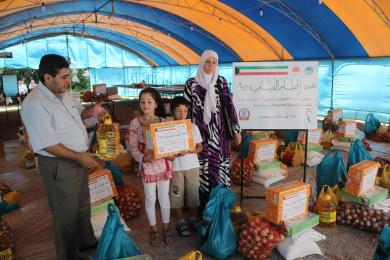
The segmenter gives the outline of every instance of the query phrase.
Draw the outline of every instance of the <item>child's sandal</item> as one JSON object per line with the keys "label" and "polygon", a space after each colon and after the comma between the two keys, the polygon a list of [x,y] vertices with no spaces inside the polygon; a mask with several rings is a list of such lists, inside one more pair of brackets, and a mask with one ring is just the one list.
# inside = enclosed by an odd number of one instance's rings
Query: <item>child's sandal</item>
{"label": "child's sandal", "polygon": [[171,244],[174,240],[174,236],[171,230],[169,229],[164,229],[163,231],[164,241],[166,245],[167,245]]}
{"label": "child's sandal", "polygon": [[189,226],[185,222],[183,223],[177,223],[176,228],[180,236],[185,237],[187,237],[191,235],[191,233],[189,229]]}
{"label": "child's sandal", "polygon": [[160,243],[159,236],[159,232],[155,231],[149,232],[150,234],[149,241],[150,245],[152,245],[154,247],[159,247]]}

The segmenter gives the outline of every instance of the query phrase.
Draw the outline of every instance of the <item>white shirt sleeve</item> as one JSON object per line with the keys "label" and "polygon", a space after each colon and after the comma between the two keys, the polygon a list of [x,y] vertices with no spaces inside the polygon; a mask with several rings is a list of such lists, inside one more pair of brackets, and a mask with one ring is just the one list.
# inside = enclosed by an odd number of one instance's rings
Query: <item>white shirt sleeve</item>
{"label": "white shirt sleeve", "polygon": [[202,141],[202,135],[201,137],[200,131],[197,125],[196,124],[192,124],[193,132],[193,137],[195,141],[195,144],[202,143],[203,139]]}
{"label": "white shirt sleeve", "polygon": [[51,123],[50,115],[48,111],[47,111],[42,104],[35,103],[30,106],[22,108],[21,115],[24,124],[27,130],[27,132],[30,138],[30,142],[35,153],[47,147],[60,143],[58,139],[57,135]]}

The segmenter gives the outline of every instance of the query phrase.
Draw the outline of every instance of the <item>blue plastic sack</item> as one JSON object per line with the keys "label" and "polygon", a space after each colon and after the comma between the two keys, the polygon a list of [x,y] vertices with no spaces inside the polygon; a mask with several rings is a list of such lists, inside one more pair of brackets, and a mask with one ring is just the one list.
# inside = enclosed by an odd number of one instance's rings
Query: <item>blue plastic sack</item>
{"label": "blue plastic sack", "polygon": [[0,202],[0,217],[5,214],[10,212],[16,209],[17,207],[18,209],[18,205],[17,204],[13,205],[9,204],[5,201],[1,201],[3,202]]}
{"label": "blue plastic sack", "polygon": [[348,156],[348,160],[347,167],[351,167],[350,166],[365,160],[373,160],[373,157],[370,155],[361,141],[362,140],[356,140],[352,142],[349,152]]}
{"label": "blue plastic sack", "polygon": [[242,134],[242,141],[239,152],[239,156],[242,157],[246,158],[248,157],[249,147],[251,140],[253,139],[252,136],[247,134],[246,131],[243,131]]}
{"label": "blue plastic sack", "polygon": [[328,185],[332,187],[338,183],[340,189],[344,187],[346,182],[347,174],[342,152],[338,150],[330,150],[325,156],[321,162],[317,165],[316,172],[316,177],[318,196],[322,189],[323,185]]}
{"label": "blue plastic sack", "polygon": [[120,214],[118,209],[113,203],[109,203],[107,207],[108,212],[108,216],[103,229],[100,241],[96,250],[94,258],[96,260],[108,260],[139,255],[140,253],[138,248],[124,229],[124,226],[120,222]]}
{"label": "blue plastic sack", "polygon": [[296,142],[299,134],[299,131],[297,130],[286,130],[288,131],[284,131],[284,140],[286,148],[287,146],[290,142]]}
{"label": "blue plastic sack", "polygon": [[111,171],[115,185],[121,186],[125,185],[125,184],[122,178],[123,173],[117,168],[117,166],[110,161],[107,161],[105,165],[105,168]]}
{"label": "blue plastic sack", "polygon": [[364,127],[364,133],[368,136],[375,134],[377,130],[380,126],[380,121],[374,117],[375,116],[371,113],[369,113],[366,117]]}
{"label": "blue plastic sack", "polygon": [[379,238],[377,247],[375,253],[373,257],[373,260],[389,260],[390,258],[390,227],[384,227],[384,228],[381,233]]}
{"label": "blue plastic sack", "polygon": [[210,221],[207,229],[206,238],[201,246],[201,250],[207,254],[219,259],[224,259],[231,255],[235,254],[237,250],[237,239],[230,216],[230,211],[236,198],[236,194],[222,185],[219,185],[211,191],[210,199],[203,213],[203,220]]}

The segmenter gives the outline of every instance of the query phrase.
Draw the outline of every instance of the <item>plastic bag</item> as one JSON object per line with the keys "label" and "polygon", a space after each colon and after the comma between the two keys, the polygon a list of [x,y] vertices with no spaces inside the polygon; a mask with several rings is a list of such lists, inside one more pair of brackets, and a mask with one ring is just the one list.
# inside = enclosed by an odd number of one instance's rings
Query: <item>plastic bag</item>
{"label": "plastic bag", "polygon": [[180,260],[202,260],[202,255],[200,251],[192,251],[183,256],[178,259]]}
{"label": "plastic bag", "polygon": [[385,188],[390,189],[390,165],[385,165],[382,170],[382,174],[380,178],[380,186],[384,187]]}
{"label": "plastic bag", "polygon": [[103,229],[102,235],[95,253],[94,259],[99,260],[110,259],[114,259],[132,256],[139,255],[140,251],[129,236],[124,229],[124,225],[120,224],[119,211],[115,205],[110,202],[107,207],[108,215],[106,222]]}
{"label": "plastic bag", "polygon": [[1,202],[0,203],[0,218],[3,215],[12,211],[18,207],[18,205],[16,205],[8,204],[7,202],[3,201]]}
{"label": "plastic bag", "polygon": [[285,151],[282,156],[282,162],[288,165],[297,166],[301,165],[303,163],[304,159],[304,150],[301,143],[296,142],[290,142],[287,146]]}
{"label": "plastic bag", "polygon": [[364,129],[364,133],[368,136],[375,134],[380,125],[380,121],[374,117],[375,116],[371,113],[369,113],[366,118],[365,120]]}
{"label": "plastic bag", "polygon": [[119,170],[117,166],[114,165],[111,161],[107,161],[105,165],[105,169],[107,169],[111,171],[115,185],[122,186],[125,184],[122,178],[123,173]]}
{"label": "plastic bag", "polygon": [[373,160],[373,158],[368,152],[363,144],[360,140],[356,140],[352,142],[348,156],[348,162],[347,167],[348,167],[355,164],[365,160]]}
{"label": "plastic bag", "polygon": [[201,246],[201,250],[217,259],[223,259],[236,253],[237,249],[237,239],[230,216],[230,211],[236,198],[236,194],[222,185],[221,183],[211,191],[210,199],[203,213],[203,220],[208,223],[209,223],[206,228],[205,240]]}
{"label": "plastic bag", "polygon": [[385,227],[382,231],[379,238],[377,247],[375,253],[373,257],[374,260],[386,260],[390,259],[390,229],[389,227]]}
{"label": "plastic bag", "polygon": [[331,188],[337,184],[340,188],[344,187],[347,177],[347,173],[344,161],[342,152],[338,150],[330,150],[325,156],[321,163],[317,166],[316,173],[317,188],[317,192],[322,190],[323,185],[329,185]]}
{"label": "plastic bag", "polygon": [[287,145],[291,142],[296,142],[298,137],[299,131],[297,130],[287,130],[289,131],[284,131],[284,139],[285,145]]}

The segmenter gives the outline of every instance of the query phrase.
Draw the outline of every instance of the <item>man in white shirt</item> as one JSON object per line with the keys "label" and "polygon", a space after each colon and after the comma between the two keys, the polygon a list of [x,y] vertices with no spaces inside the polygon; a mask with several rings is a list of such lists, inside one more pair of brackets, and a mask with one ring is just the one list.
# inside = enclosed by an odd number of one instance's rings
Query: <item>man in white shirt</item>
{"label": "man in white shirt", "polygon": [[73,100],[67,91],[70,79],[70,73],[69,64],[64,57],[53,54],[42,56],[38,72],[40,82],[23,101],[21,112],[21,116],[29,135],[33,151],[38,154],[39,170],[43,178],[48,200],[49,206],[53,216],[57,259],[79,259],[78,250],[83,251],[84,249],[95,248],[97,243],[90,220],[90,198],[88,186],[88,169],[100,166],[94,155],[87,152],[89,146],[87,133],[82,120],[93,116],[97,118],[106,111],[99,104],[85,110],[78,101]]}

